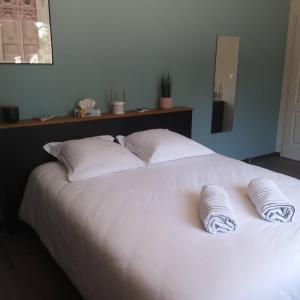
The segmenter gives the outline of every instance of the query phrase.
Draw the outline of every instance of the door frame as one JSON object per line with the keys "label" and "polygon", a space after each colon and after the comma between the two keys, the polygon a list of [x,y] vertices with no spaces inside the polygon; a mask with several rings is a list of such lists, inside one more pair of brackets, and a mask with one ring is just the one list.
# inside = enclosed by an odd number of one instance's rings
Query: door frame
{"label": "door frame", "polygon": [[289,19],[288,31],[287,40],[287,45],[285,55],[285,60],[283,78],[281,97],[279,116],[277,132],[276,152],[282,153],[284,145],[286,126],[288,107],[290,94],[289,96],[289,86],[290,78],[292,70],[292,59],[294,44],[295,25],[295,20],[294,16],[296,12],[295,11],[295,7],[300,0],[291,0]]}

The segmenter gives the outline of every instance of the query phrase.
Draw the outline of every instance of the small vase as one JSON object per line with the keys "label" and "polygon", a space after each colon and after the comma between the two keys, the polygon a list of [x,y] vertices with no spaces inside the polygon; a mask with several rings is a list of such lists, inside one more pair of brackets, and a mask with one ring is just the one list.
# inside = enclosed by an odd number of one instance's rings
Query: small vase
{"label": "small vase", "polygon": [[160,108],[163,109],[171,109],[173,106],[173,99],[171,98],[160,98]]}
{"label": "small vase", "polygon": [[123,114],[125,113],[124,108],[125,102],[121,101],[113,101],[111,102],[113,110],[113,114]]}

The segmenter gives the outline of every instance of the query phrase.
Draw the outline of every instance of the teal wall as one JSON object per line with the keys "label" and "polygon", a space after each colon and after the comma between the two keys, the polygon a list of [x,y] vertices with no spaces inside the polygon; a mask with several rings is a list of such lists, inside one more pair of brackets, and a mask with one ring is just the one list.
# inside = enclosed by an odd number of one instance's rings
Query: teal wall
{"label": "teal wall", "polygon": [[[63,115],[70,112],[80,98],[91,97],[96,99],[99,107],[105,112],[108,108],[105,95],[110,87],[126,87],[129,99],[127,109],[143,106],[155,107],[158,96],[158,80],[161,72],[170,71],[174,74],[175,82],[174,97],[177,105],[194,106],[193,137],[221,153],[238,158],[244,158],[275,151],[275,145],[288,17],[289,0],[115,0],[50,0],[51,8],[54,61],[53,66],[0,65],[0,104],[19,104],[22,118],[30,118],[35,115],[48,114]],[[241,37],[239,71],[234,130],[230,133],[210,134],[216,34],[237,35]]]}

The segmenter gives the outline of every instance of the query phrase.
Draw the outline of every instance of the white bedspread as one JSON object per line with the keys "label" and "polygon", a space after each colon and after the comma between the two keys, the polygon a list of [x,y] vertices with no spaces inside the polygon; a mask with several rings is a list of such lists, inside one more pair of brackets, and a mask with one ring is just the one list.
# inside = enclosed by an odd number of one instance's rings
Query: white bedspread
{"label": "white bedspread", "polygon": [[[300,300],[300,181],[253,166],[218,155],[210,155],[160,164],[143,169],[132,170],[75,183],[68,182],[64,171],[59,163],[51,163],[38,167],[33,173],[29,182],[27,192],[20,211],[21,218],[35,229],[48,249],[86,299],[95,300],[127,299],[134,300]],[[238,231],[230,235],[209,235],[202,227],[198,210],[198,203],[202,187],[206,184],[215,184],[225,187],[232,201],[239,225]],[[287,224],[277,224],[266,222],[260,218],[253,205],[246,195],[246,189],[250,180],[257,177],[271,178],[296,207],[294,222]]]}

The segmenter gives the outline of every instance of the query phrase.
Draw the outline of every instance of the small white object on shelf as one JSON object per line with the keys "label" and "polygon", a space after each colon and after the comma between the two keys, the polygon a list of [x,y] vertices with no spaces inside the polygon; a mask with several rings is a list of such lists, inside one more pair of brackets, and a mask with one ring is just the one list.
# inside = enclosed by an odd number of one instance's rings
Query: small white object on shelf
{"label": "small white object on shelf", "polygon": [[96,102],[94,99],[87,98],[80,100],[78,103],[78,109],[75,109],[74,113],[75,117],[81,118],[86,117],[97,117],[101,116],[101,110],[99,109],[95,109],[96,103]]}
{"label": "small white object on shelf", "polygon": [[35,120],[37,120],[43,122],[51,120],[55,118],[55,116],[51,115],[49,116],[39,116],[32,118]]}
{"label": "small white object on shelf", "polygon": [[148,112],[151,110],[148,108],[143,107],[141,108],[136,108],[136,112],[141,113]]}

